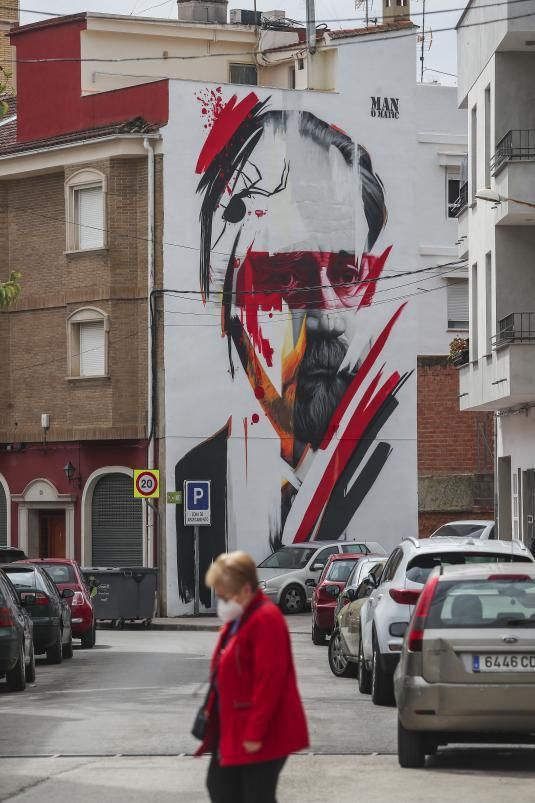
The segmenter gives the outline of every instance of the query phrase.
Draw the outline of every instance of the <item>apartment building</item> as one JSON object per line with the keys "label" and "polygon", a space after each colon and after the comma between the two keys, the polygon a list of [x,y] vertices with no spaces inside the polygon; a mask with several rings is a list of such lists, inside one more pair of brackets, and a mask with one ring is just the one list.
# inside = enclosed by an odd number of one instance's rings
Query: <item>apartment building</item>
{"label": "apartment building", "polygon": [[[530,544],[535,532],[535,386],[533,382],[533,366],[535,335],[535,282],[533,272],[535,248],[535,224],[533,187],[535,151],[535,114],[533,100],[535,96],[535,2],[489,4],[473,1],[467,6],[458,28],[459,102],[468,112],[469,132],[468,174],[459,221],[461,249],[467,253],[470,269],[470,340],[466,363],[459,371],[460,410],[493,411],[496,418],[498,514],[500,538],[520,538]],[[474,22],[481,23],[475,28],[469,25]]]}

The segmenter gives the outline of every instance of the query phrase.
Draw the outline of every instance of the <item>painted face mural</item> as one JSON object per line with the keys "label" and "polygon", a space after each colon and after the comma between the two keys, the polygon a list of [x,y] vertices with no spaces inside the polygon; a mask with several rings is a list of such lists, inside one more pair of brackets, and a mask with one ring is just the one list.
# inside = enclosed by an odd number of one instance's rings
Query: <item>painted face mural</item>
{"label": "painted face mural", "polygon": [[[398,404],[397,395],[407,376],[385,371],[380,356],[404,307],[400,304],[380,330],[372,332],[362,323],[364,309],[371,307],[390,249],[378,254],[372,250],[387,220],[384,189],[367,150],[335,126],[306,111],[278,111],[252,93],[239,102],[235,97],[211,107],[213,116],[196,165],[201,200],[199,281],[205,303],[220,299],[222,332],[228,338],[228,358],[232,377],[239,363],[248,377],[252,398],[257,400],[280,441],[281,458],[287,468],[282,479],[280,508],[268,535],[266,549],[285,543],[338,538],[344,533],[388,459],[392,447],[376,438]],[[206,471],[206,459],[226,473],[226,445],[232,421],[177,465],[177,484],[186,471]],[[179,590],[182,600],[191,599],[191,545],[179,527],[178,553]],[[205,565],[226,546],[224,533],[215,536],[202,561]],[[226,477],[219,476],[222,516],[226,509]],[[284,336],[272,339],[273,321],[284,327]],[[242,420],[247,449],[248,420]]]}

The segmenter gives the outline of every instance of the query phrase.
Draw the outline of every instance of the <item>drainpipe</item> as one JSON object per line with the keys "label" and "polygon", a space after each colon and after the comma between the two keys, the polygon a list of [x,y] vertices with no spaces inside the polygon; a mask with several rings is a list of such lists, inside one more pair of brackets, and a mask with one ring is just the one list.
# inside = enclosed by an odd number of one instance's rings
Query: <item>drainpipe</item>
{"label": "drainpipe", "polygon": [[[155,285],[155,259],[154,236],[155,207],[154,176],[155,155],[153,143],[149,137],[144,137],[144,147],[147,153],[147,174],[148,182],[147,201],[148,205],[147,258],[148,265],[147,310],[148,321],[147,366],[147,425],[149,429],[148,440],[147,469],[154,468],[154,440],[155,430],[153,398],[153,345],[152,316],[152,295]],[[153,566],[154,543],[154,512],[151,506],[145,504],[146,524],[146,552],[145,561],[147,566]]]}
{"label": "drainpipe", "polygon": [[306,32],[307,48],[308,52],[307,57],[307,89],[310,89],[313,55],[316,53],[317,47],[316,22],[315,17],[315,4],[314,0],[306,0]]}

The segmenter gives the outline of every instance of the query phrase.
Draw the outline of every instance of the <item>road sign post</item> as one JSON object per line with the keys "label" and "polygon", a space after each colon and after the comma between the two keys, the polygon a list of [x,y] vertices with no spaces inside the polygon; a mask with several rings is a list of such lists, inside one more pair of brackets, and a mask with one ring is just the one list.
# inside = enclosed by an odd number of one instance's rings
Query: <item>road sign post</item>
{"label": "road sign post", "polygon": [[183,497],[184,503],[184,526],[193,526],[194,532],[194,615],[199,615],[200,607],[200,526],[211,526],[211,491],[210,480],[185,480]]}

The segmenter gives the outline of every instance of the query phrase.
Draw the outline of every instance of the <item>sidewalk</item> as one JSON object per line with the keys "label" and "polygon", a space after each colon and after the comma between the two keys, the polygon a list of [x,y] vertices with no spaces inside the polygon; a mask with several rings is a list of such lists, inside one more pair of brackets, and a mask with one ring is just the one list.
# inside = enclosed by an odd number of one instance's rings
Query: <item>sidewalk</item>
{"label": "sidewalk", "polygon": [[[182,631],[213,632],[219,630],[221,623],[219,619],[215,616],[202,615],[197,617],[192,616],[172,617],[159,617],[152,620],[151,628],[155,630],[170,631]],[[285,617],[291,634],[305,634],[310,635],[311,625],[311,616],[310,611],[305,613]]]}
{"label": "sidewalk", "polygon": [[[375,755],[301,755],[291,757],[282,775],[278,798],[281,803],[323,803],[328,799],[340,803],[355,803],[356,799],[377,803],[394,800],[398,803],[428,803],[430,799],[445,803],[456,803],[460,800],[476,803],[500,803],[504,800],[528,801],[533,799],[532,755],[524,752],[517,756],[492,753],[484,758],[477,752],[457,750],[448,758],[438,758],[423,771],[400,770],[395,756]],[[0,759],[0,801],[14,800],[18,803],[46,803],[59,800],[70,800],[85,803],[144,803],[148,800],[157,800],[161,803],[206,803],[208,798],[205,788],[207,758],[197,759],[185,756],[125,757],[118,756],[107,758],[83,758]]]}

